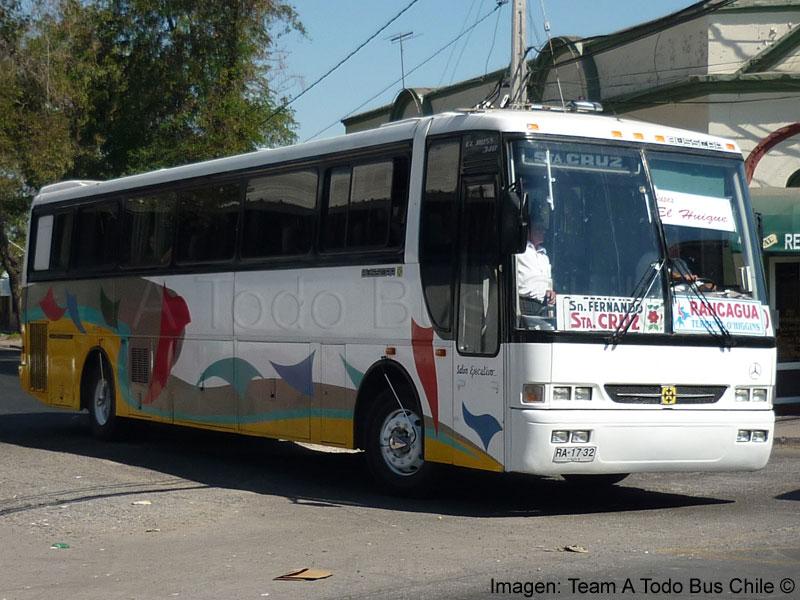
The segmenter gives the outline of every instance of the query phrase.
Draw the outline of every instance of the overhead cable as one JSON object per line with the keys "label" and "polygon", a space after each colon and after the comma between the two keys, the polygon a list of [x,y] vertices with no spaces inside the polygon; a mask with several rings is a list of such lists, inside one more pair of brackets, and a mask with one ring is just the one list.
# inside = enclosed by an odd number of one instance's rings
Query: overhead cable
{"label": "overhead cable", "polygon": [[391,19],[367,39],[323,75],[297,95],[284,103],[267,118],[267,122],[284,110],[290,105],[308,92],[334,72],[382,32],[386,29],[403,14],[420,0],[411,0],[411,2],[407,5]]}

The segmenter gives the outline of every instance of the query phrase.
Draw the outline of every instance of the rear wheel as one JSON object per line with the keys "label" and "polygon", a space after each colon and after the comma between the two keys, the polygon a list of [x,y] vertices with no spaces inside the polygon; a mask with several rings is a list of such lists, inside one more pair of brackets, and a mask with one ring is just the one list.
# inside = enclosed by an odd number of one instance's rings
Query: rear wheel
{"label": "rear wheel", "polygon": [[620,474],[585,474],[561,475],[570,485],[585,487],[608,487],[617,483],[625,479],[629,474],[624,473]]}
{"label": "rear wheel", "polygon": [[119,419],[116,414],[115,388],[113,374],[108,363],[102,355],[98,355],[90,359],[94,364],[87,366],[88,370],[82,391],[84,402],[89,411],[91,422],[92,431],[95,436],[102,439],[111,439],[118,433],[119,425]]}
{"label": "rear wheel", "polygon": [[424,492],[429,483],[433,466],[424,460],[424,437],[423,419],[413,404],[400,402],[390,390],[385,390],[377,398],[369,416],[367,427],[366,452],[368,465],[373,476],[381,486],[388,490],[408,494]]}

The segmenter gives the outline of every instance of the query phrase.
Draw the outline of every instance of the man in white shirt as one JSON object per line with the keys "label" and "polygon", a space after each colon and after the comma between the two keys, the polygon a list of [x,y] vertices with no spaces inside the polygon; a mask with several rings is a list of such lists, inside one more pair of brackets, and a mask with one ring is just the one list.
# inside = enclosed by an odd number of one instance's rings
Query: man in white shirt
{"label": "man in white shirt", "polygon": [[531,224],[529,232],[529,240],[526,250],[521,254],[517,256],[517,279],[518,293],[520,297],[520,307],[522,314],[537,315],[543,313],[547,306],[555,305],[556,295],[553,288],[550,262],[545,249],[541,246],[545,236],[545,229],[542,221],[536,221]]}

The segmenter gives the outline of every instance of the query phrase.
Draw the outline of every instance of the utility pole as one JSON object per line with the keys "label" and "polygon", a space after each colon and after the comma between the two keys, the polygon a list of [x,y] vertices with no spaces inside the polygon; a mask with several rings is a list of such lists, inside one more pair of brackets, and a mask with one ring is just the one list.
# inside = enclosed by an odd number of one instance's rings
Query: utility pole
{"label": "utility pole", "polygon": [[527,10],[526,5],[526,0],[512,0],[512,31],[511,40],[512,44],[511,55],[510,104],[522,104],[527,103],[527,88],[525,84],[527,72],[526,50],[527,46],[526,19]]}

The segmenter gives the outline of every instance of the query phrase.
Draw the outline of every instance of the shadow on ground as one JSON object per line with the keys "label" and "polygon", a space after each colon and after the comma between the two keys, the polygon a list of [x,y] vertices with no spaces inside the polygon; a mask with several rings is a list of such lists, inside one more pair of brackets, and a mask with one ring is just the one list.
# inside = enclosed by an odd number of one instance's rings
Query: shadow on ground
{"label": "shadow on ground", "polygon": [[45,411],[0,415],[0,443],[108,460],[178,477],[203,486],[241,490],[286,497],[297,503],[319,506],[361,505],[387,509],[450,515],[490,517],[563,515],[646,510],[724,503],[728,500],[651,491],[620,485],[598,490],[578,489],[560,480],[513,474],[498,474],[451,468],[441,469],[438,488],[427,498],[400,498],[379,493],[368,475],[363,455],[359,453],[333,453],[314,450],[294,443],[143,422],[131,422],[123,441],[105,442],[94,439],[89,432],[89,419],[86,413],[57,412]]}

